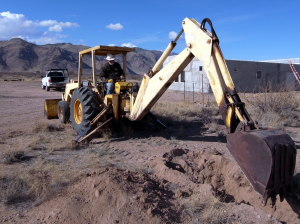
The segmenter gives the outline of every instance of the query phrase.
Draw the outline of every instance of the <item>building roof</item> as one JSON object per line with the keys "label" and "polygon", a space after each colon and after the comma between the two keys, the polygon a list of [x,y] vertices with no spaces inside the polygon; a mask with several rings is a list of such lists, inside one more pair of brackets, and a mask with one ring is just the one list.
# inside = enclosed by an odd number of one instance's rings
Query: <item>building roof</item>
{"label": "building roof", "polygon": [[300,58],[292,58],[290,59],[284,59],[270,60],[261,61],[261,62],[265,62],[278,63],[288,63],[288,60],[292,61],[293,64],[300,64]]}

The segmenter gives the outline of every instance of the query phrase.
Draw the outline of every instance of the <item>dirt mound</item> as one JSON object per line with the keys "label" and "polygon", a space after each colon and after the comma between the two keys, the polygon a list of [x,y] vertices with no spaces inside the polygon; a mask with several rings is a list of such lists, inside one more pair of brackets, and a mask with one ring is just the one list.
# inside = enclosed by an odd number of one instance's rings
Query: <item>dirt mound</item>
{"label": "dirt mound", "polygon": [[175,149],[163,155],[163,160],[158,160],[155,169],[155,173],[169,181],[174,182],[185,187],[189,181],[193,183],[188,184],[194,193],[198,187],[201,193],[201,185],[206,184],[211,184],[214,193],[222,197],[223,201],[228,203],[243,204],[251,205],[266,212],[268,217],[272,217],[273,216],[280,220],[284,220],[288,223],[299,223],[298,214],[291,208],[296,207],[290,197],[280,203],[278,198],[276,205],[272,205],[271,199],[266,206],[262,206],[262,198],[253,189],[236,163],[232,160],[226,159],[222,153],[217,150],[207,152],[203,150],[199,152],[191,151],[184,149]]}
{"label": "dirt mound", "polygon": [[154,174],[136,173],[114,167],[98,169],[92,173],[88,173],[85,178],[56,195],[52,199],[29,211],[25,212],[16,218],[11,217],[7,221],[22,223],[104,223],[200,223],[222,222],[235,223],[243,219],[243,223],[279,223],[275,218],[285,220],[289,223],[297,223],[297,216],[289,208],[286,202],[280,203],[273,207],[269,205],[264,207],[259,204],[261,199],[248,183],[242,173],[234,162],[224,158],[221,153],[216,150],[209,152],[196,152],[183,149],[175,149],[152,161]]}
{"label": "dirt mound", "polygon": [[41,222],[52,223],[56,222],[61,223],[168,223],[181,222],[183,215],[176,203],[174,193],[167,188],[167,181],[160,181],[157,177],[152,175],[132,173],[127,170],[122,170],[115,168],[102,168],[88,175],[79,182],[60,193],[50,200],[22,215],[19,220],[10,220],[20,223],[34,223]]}

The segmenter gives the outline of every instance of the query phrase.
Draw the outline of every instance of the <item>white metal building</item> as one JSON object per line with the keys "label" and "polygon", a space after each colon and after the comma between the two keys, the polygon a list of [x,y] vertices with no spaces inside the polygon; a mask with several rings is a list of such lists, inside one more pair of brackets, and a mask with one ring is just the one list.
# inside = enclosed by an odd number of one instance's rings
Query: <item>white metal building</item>
{"label": "white metal building", "polygon": [[[291,60],[293,63],[296,70],[300,73],[300,58],[296,58],[292,59],[285,59],[266,61],[253,61],[231,60],[226,60],[227,65],[235,85],[238,91],[253,92],[257,92],[260,87],[269,87],[278,85],[284,83],[290,85],[292,90],[300,90],[300,86],[293,73],[287,60]],[[170,90],[183,91],[190,91],[207,93],[211,91],[209,83],[201,62],[195,57],[168,89]],[[176,55],[167,58],[163,65],[164,66],[176,57]]]}

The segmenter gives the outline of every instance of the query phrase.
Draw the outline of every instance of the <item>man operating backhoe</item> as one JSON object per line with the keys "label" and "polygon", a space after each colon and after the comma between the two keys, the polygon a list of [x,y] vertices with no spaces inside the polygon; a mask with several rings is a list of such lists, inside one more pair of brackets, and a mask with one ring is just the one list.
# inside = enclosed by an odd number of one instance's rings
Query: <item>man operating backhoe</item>
{"label": "man operating backhoe", "polygon": [[120,79],[124,78],[124,73],[119,63],[115,62],[112,54],[107,54],[106,61],[107,61],[101,68],[100,73],[100,77],[104,77],[106,80],[107,81],[106,86],[106,94],[110,94],[114,93],[115,86],[115,82]]}

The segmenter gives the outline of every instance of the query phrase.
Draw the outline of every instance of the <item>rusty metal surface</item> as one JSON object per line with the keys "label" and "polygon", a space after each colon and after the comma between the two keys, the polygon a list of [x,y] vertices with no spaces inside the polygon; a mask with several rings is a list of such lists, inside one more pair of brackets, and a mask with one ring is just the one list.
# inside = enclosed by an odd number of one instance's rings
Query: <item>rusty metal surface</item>
{"label": "rusty metal surface", "polygon": [[265,202],[270,197],[274,198],[278,193],[282,201],[286,190],[287,189],[292,179],[295,165],[296,153],[295,145],[292,139],[284,131],[269,129],[256,129],[258,130],[245,131],[228,134],[227,139],[227,145],[228,149],[244,173],[256,192],[257,192],[264,198]]}

